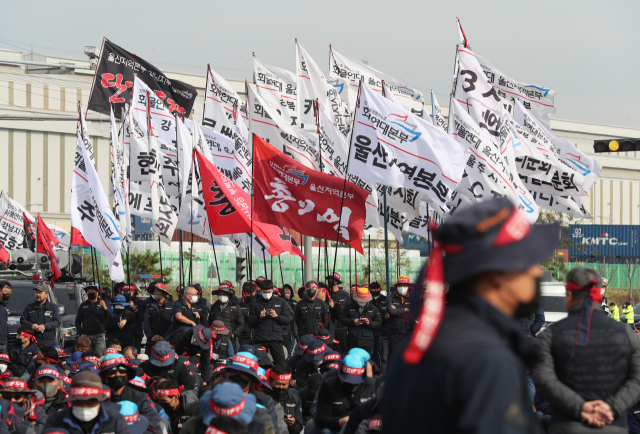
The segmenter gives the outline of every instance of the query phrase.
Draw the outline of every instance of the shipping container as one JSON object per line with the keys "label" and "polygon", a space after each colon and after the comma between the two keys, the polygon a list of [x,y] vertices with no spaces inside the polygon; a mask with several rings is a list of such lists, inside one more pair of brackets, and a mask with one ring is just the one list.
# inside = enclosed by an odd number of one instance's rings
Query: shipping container
{"label": "shipping container", "polygon": [[571,225],[569,228],[569,257],[578,259],[581,258],[585,260],[589,258],[601,259],[607,262],[617,262],[617,260],[624,258],[635,258],[640,256],[640,225]]}

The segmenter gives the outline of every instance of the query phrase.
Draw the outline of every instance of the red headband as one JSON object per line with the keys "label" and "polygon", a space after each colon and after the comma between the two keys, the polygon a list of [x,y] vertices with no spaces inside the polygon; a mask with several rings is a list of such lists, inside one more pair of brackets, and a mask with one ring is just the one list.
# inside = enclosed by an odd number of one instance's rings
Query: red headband
{"label": "red headband", "polygon": [[227,433],[214,427],[209,426],[205,432],[205,434],[227,434]]}
{"label": "red headband", "polygon": [[259,366],[258,362],[248,357],[243,356],[239,355],[234,355],[232,359],[232,363],[237,363],[247,365],[252,369],[257,372],[259,367]]}
{"label": "red headband", "polygon": [[280,381],[285,381],[287,382],[291,380],[292,374],[277,374],[272,371],[272,370],[268,370],[271,372],[269,374],[271,379],[277,380]]}
{"label": "red headband", "polygon": [[95,362],[99,362],[99,358],[95,356],[85,356],[81,357],[81,362],[88,361]]}
{"label": "red headband", "polygon": [[316,355],[321,353],[325,351],[326,347],[324,343],[323,342],[322,346],[315,349],[310,349],[308,347],[305,351],[307,354]]}
{"label": "red headband", "polygon": [[146,384],[142,381],[137,380],[133,379],[128,381],[130,382],[129,383],[138,387],[145,388],[146,388]]}
{"label": "red headband", "polygon": [[101,364],[101,370],[108,368],[115,365],[121,365],[119,364],[127,365],[127,359],[124,357],[116,357],[107,360],[103,360]]}
{"label": "red headband", "polygon": [[213,331],[220,332],[224,331],[226,327],[223,325],[222,327],[218,327],[213,325],[210,327]]}
{"label": "red headband", "polygon": [[330,353],[324,356],[323,357],[323,362],[330,361],[336,361],[340,359],[340,354],[338,353]]}
{"label": "red headband", "polygon": [[7,381],[3,383],[5,388],[9,389],[10,388],[23,389],[27,389],[28,391],[29,387],[25,381],[17,380],[10,380],[12,381]]}
{"label": "red headband", "polygon": [[223,371],[225,369],[225,365],[220,365],[213,370],[212,375],[214,375],[218,373]]}
{"label": "red headband", "polygon": [[119,351],[113,348],[106,348],[103,355],[114,354],[118,354],[119,352]]}
{"label": "red headband", "polygon": [[4,360],[8,361],[10,360],[8,354],[0,353],[0,360]]}
{"label": "red headband", "polygon": [[72,396],[95,396],[104,394],[103,388],[85,387],[71,387],[68,393]]}
{"label": "red headband", "polygon": [[18,335],[17,336],[23,337],[21,336],[27,337],[33,340],[36,340],[36,337],[34,335],[24,332],[20,332],[16,334]]}
{"label": "red headband", "polygon": [[157,396],[169,396],[180,395],[182,390],[184,389],[184,385],[182,385],[177,388],[167,389],[159,389],[154,391],[154,395]]}
{"label": "red headband", "polygon": [[139,412],[137,412],[131,415],[123,415],[127,423],[128,424],[132,424],[136,422],[138,420],[139,416]]}
{"label": "red headband", "polygon": [[588,291],[591,298],[594,302],[599,303],[603,302],[603,297],[600,291],[602,287],[597,287],[598,283],[597,279],[592,279],[594,280],[589,281],[585,287],[580,286],[575,283],[570,281],[566,283],[566,291]]}
{"label": "red headband", "polygon": [[38,369],[33,377],[38,378],[44,375],[54,375],[59,380],[60,376],[59,372],[55,369],[45,368],[47,369]]}
{"label": "red headband", "polygon": [[224,407],[216,405],[213,401],[208,402],[211,409],[216,415],[223,416],[232,417],[237,415],[241,413],[245,407],[246,401],[246,397],[245,399],[244,395],[242,401],[238,404],[234,406],[230,407]]}
{"label": "red headband", "polygon": [[173,351],[164,356],[161,356],[157,354],[153,348],[152,349],[152,354],[156,360],[160,361],[164,361],[169,360],[171,356],[173,353]]}
{"label": "red headband", "polygon": [[576,345],[581,346],[586,346],[589,338],[592,314],[594,309],[594,303],[599,304],[603,301],[603,297],[601,293],[601,289],[598,285],[598,279],[592,279],[583,287],[573,282],[567,282],[566,287],[566,291],[588,291],[589,295],[584,302],[580,315],[577,328],[576,337]]}
{"label": "red headband", "polygon": [[363,375],[365,371],[365,367],[359,368],[351,367],[344,365],[343,365],[341,369],[345,374],[352,375]]}
{"label": "red headband", "polygon": [[339,364],[337,363],[332,363],[326,366],[329,368],[332,369],[337,369],[339,368]]}

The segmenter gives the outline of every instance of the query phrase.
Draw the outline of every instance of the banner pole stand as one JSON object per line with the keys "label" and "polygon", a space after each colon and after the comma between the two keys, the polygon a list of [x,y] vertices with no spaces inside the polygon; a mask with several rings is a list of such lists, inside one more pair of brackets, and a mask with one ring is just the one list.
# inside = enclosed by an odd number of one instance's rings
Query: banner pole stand
{"label": "banner pole stand", "polygon": [[[283,286],[285,282],[284,281],[283,270],[282,268],[281,255],[278,255],[279,263],[279,265],[281,277],[282,283],[281,281],[281,286]],[[292,291],[292,299],[293,297],[293,289]]]}

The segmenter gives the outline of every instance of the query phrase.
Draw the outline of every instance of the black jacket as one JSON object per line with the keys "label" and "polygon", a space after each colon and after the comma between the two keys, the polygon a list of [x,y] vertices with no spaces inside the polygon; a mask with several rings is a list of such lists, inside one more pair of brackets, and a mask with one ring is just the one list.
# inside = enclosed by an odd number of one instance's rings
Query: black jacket
{"label": "black jacket", "polygon": [[[367,303],[362,310],[356,301],[352,301],[346,305],[342,312],[341,323],[347,327],[347,341],[356,342],[360,345],[365,346],[373,344],[373,333],[381,328],[382,322],[379,311],[372,302]],[[370,322],[368,325],[364,324],[356,326],[353,322],[357,319],[362,319],[367,317]]]}
{"label": "black jacket", "polygon": [[[135,313],[128,308],[127,307],[122,315],[118,315],[114,312],[109,312],[109,319],[105,325],[106,335],[109,340],[116,339],[120,340],[123,349],[128,346],[135,346],[136,342],[135,339],[136,317]],[[126,320],[126,324],[121,329],[118,324],[120,320]]]}
{"label": "black jacket", "polygon": [[0,301],[0,345],[6,345],[8,341],[8,316],[9,312],[5,302]]}
{"label": "black jacket", "polygon": [[32,361],[34,356],[40,351],[36,343],[32,342],[25,348],[20,347],[16,342],[8,348],[8,353],[11,363],[10,369],[14,376],[18,377],[22,376],[25,371]]}
{"label": "black jacket", "polygon": [[302,389],[298,386],[300,400],[301,400],[302,413],[303,419],[306,423],[310,419],[311,415],[311,407],[313,403],[315,395],[313,391],[312,391],[308,386]]}
{"label": "black jacket", "polygon": [[286,394],[277,402],[284,408],[284,415],[292,415],[295,419],[295,423],[292,425],[287,427],[289,434],[299,434],[303,430],[304,422],[302,415],[302,406],[300,398],[298,394],[289,388]]}
{"label": "black jacket", "polygon": [[[275,434],[271,421],[265,409],[258,408],[251,421],[247,426],[247,434]],[[183,426],[179,434],[205,434],[209,426],[204,424],[202,418],[202,414],[189,419]]]}
{"label": "black jacket", "polygon": [[48,415],[58,412],[58,411],[68,409],[71,405],[65,400],[67,399],[65,394],[62,390],[58,390],[54,398],[50,402],[45,401],[45,403],[43,407],[45,411]]}
{"label": "black jacket", "polygon": [[405,312],[405,309],[410,309],[411,294],[408,292],[405,296],[401,296],[396,292],[386,299],[386,305],[389,315],[389,324],[388,326],[390,334],[401,334],[403,335],[411,333],[414,327],[414,321],[408,321],[407,318],[409,312]]}
{"label": "black jacket", "polygon": [[342,383],[338,376],[326,379],[321,385],[318,394],[318,401],[316,419],[317,424],[321,429],[328,428],[339,432],[341,428],[339,424],[339,419],[349,415],[350,412],[360,404],[367,401],[372,398],[375,393],[375,381],[371,378],[367,377],[364,382],[354,393],[349,395],[343,390]]}
{"label": "black jacket", "polygon": [[[122,415],[118,412],[111,409],[101,406],[97,422],[93,430],[90,434],[110,434],[114,433],[121,434],[130,434],[129,426]],[[85,434],[80,426],[78,420],[73,415],[70,407],[68,410],[60,411],[56,413],[49,415],[46,422],[45,429],[52,428],[62,428],[66,430],[71,434]]]}
{"label": "black jacket", "polygon": [[374,398],[360,404],[350,412],[349,420],[341,434],[355,434],[362,421],[369,420],[381,412],[380,401]]}
{"label": "black jacket", "polygon": [[116,395],[113,391],[111,392],[110,401],[117,404],[122,401],[130,401],[136,404],[138,407],[139,414],[144,416],[148,419],[150,428],[157,432],[160,432],[160,427],[161,423],[159,414],[149,405],[148,395],[143,392],[139,391],[126,384],[123,391],[120,395]]}
{"label": "black jacket", "polygon": [[[282,342],[282,326],[288,324],[290,320],[288,307],[285,306],[285,302],[281,297],[273,296],[268,301],[261,296],[251,304],[249,316],[249,326],[254,328],[254,341],[257,343],[271,341]],[[277,315],[274,319],[268,315],[263,318],[259,318],[262,310],[274,309]]]}
{"label": "black jacket", "polygon": [[180,396],[181,406],[177,412],[167,413],[169,417],[171,426],[171,432],[174,434],[179,434],[183,426],[189,418],[199,413],[199,407],[198,409],[199,401],[197,395],[194,391],[183,391]]}
{"label": "black jacket", "polygon": [[203,326],[208,327],[210,326],[210,322],[208,320],[209,312],[212,306],[208,299],[204,297],[200,297],[198,301],[191,305],[196,309],[200,316],[200,322]]}
{"label": "black jacket", "polygon": [[307,386],[307,382],[309,377],[314,374],[320,372],[313,362],[308,362],[301,358],[297,363],[295,369],[295,373],[296,387],[300,390]]}
{"label": "black jacket", "polygon": [[378,330],[381,332],[382,336],[387,337],[389,333],[389,318],[387,318],[388,311],[387,306],[387,301],[388,297],[380,295],[377,299],[372,300],[373,304],[377,307],[380,313],[382,322],[381,328]]}
{"label": "black jacket", "polygon": [[239,337],[245,325],[245,320],[240,307],[237,303],[230,299],[226,306],[223,307],[219,301],[214,302],[208,314],[208,323],[211,324],[215,321],[218,320],[222,321],[234,337]]}
{"label": "black jacket", "polygon": [[334,307],[330,309],[330,330],[333,334],[334,329],[342,329],[347,328],[341,323],[340,318],[345,307],[351,300],[350,294],[346,291],[341,289],[337,291],[330,294],[331,298],[334,302]]}
{"label": "black jacket", "polygon": [[251,304],[255,301],[255,296],[251,299],[247,299],[238,297],[234,297],[233,300],[239,307],[244,319],[245,326],[240,334],[240,338],[245,339],[252,339],[253,335],[253,328],[249,324],[249,313]]}
{"label": "black jacket", "polygon": [[161,307],[155,299],[151,298],[145,305],[145,311],[143,315],[143,329],[148,341],[155,335],[166,337],[173,322],[173,309],[174,303],[167,298]]}
{"label": "black jacket", "polygon": [[539,432],[539,426],[533,414],[525,380],[525,359],[529,363],[535,360],[535,352],[531,342],[522,336],[518,324],[477,295],[460,288],[449,293],[443,321],[432,345],[419,364],[413,365],[405,364],[400,355],[391,359],[387,371],[382,416],[384,433],[408,432],[421,432],[428,426],[430,433],[466,432],[471,433],[530,433]]}
{"label": "black jacket", "polygon": [[56,330],[60,327],[62,320],[59,311],[58,305],[51,302],[47,299],[45,303],[41,306],[36,302],[31,303],[26,306],[21,316],[20,324],[30,326],[34,324],[45,326],[45,330],[41,332],[32,331],[40,345],[56,345]]}
{"label": "black jacket", "polygon": [[550,326],[533,341],[540,350],[541,359],[534,369],[535,382],[551,405],[552,425],[567,430],[577,430],[582,426],[580,414],[584,401],[603,400],[608,404],[613,412],[615,419],[611,426],[623,429],[627,427],[627,410],[640,399],[640,342],[636,332],[623,323],[617,322],[610,318],[596,305],[593,310],[587,344],[583,346],[576,345],[576,332],[583,305],[579,303],[572,306],[569,311],[568,317]]}
{"label": "black jacket", "polygon": [[174,381],[181,385],[185,385],[185,390],[194,390],[194,380],[184,363],[176,359],[173,364],[166,367],[159,367],[152,364],[149,359],[141,363],[140,367],[146,375],[148,375],[151,379],[146,382],[150,385],[152,381],[158,378],[166,378]]}
{"label": "black jacket", "polygon": [[276,412],[276,402],[269,396],[258,391],[254,389],[250,389],[249,393],[256,397],[256,402],[264,407],[268,412],[275,431],[277,432],[278,426],[278,418]]}
{"label": "black jacket", "polygon": [[106,324],[110,317],[108,310],[102,307],[98,298],[94,303],[89,300],[84,301],[79,307],[76,315],[75,324],[76,330],[78,335],[82,335],[86,334],[91,335],[105,333],[106,329]]}
{"label": "black jacket", "polygon": [[299,336],[303,336],[308,334],[317,335],[320,329],[328,329],[328,307],[325,302],[317,298],[310,300],[308,298],[299,301],[296,307],[295,314],[295,321],[298,331]]}
{"label": "black jacket", "polygon": [[202,349],[199,344],[192,344],[193,332],[193,328],[181,328],[172,333],[164,339],[174,347],[176,353],[181,355],[185,353],[189,358],[195,355],[199,356],[201,373],[203,382],[209,382],[211,378],[211,366],[210,349]]}

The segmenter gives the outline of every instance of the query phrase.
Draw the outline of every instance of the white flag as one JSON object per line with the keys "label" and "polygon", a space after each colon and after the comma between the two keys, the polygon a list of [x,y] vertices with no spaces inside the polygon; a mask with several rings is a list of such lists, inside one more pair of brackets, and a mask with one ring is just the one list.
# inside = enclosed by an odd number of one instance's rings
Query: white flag
{"label": "white flag", "polygon": [[109,273],[112,281],[119,282],[124,280],[124,271],[120,252],[121,242],[115,220],[107,199],[95,169],[92,164],[87,164],[90,160],[82,140],[81,134],[78,134],[75,159],[75,164],[72,178],[71,209],[71,226],[79,230],[87,242],[100,252],[105,258],[109,266]]}
{"label": "white flag", "polygon": [[331,67],[330,78],[334,78],[338,77],[345,78],[350,80],[350,92],[349,101],[355,101],[359,83],[359,81],[377,91],[381,93],[382,81],[388,86],[391,93],[400,103],[406,109],[419,116],[422,116],[424,109],[424,96],[420,91],[405,84],[386,74],[371,67],[346,56],[330,46],[330,57]]}
{"label": "white flag", "polygon": [[[178,217],[176,213],[178,209],[173,207],[166,192],[163,180],[161,169],[160,160],[156,158],[156,164],[152,172],[150,179],[152,211],[152,231],[157,234],[162,242],[171,247],[172,238],[178,222]],[[149,138],[151,153],[156,155],[160,155],[159,149],[155,135],[151,134]]]}
{"label": "white flag", "polygon": [[299,127],[298,114],[296,102],[297,98],[296,90],[297,86],[296,76],[293,72],[263,63],[254,55],[253,59],[254,69],[254,79],[257,92],[262,98],[273,106],[278,108],[279,112],[284,119],[289,120],[291,126]]}
{"label": "white flag", "polygon": [[[435,95],[431,90],[431,94],[432,114],[431,119],[430,119],[433,123],[444,131],[448,131],[448,125],[446,120],[441,110]],[[424,110],[425,116],[429,116],[426,110]]]}
{"label": "white flag", "polygon": [[[250,133],[256,134],[298,162],[314,170],[319,170],[319,164],[318,141],[316,137],[305,131],[292,127],[277,113],[276,109],[272,107],[249,86],[248,91],[248,111],[250,118],[249,123]],[[314,129],[317,130],[314,118]]]}
{"label": "white flag", "polygon": [[534,191],[530,193],[538,205],[543,208],[568,214],[578,218],[588,219],[592,219],[591,214],[585,209],[583,205],[577,203],[572,197],[547,194]]}
{"label": "white flag", "polygon": [[250,194],[252,185],[251,186],[252,168],[252,158],[248,141],[249,137],[249,133],[243,118],[239,116],[236,123],[234,136],[235,142],[234,164],[233,175],[233,181],[246,192]]}
{"label": "white flag", "polygon": [[84,115],[81,107],[79,102],[78,104],[79,115],[80,123],[80,133],[82,137],[82,141],[86,151],[88,159],[95,168],[95,159],[93,145],[91,142]]}
{"label": "white flag", "polygon": [[[238,94],[235,90],[224,78],[214,71],[208,65],[208,70],[205,95],[205,103],[202,124],[229,137],[233,137],[233,127],[235,120],[238,116],[246,116],[246,111],[245,104],[240,98]],[[193,119],[196,119],[194,115]]]}
{"label": "white flag", "polygon": [[118,138],[118,132],[112,107],[111,109],[110,118],[110,137],[111,171],[109,196],[114,200],[114,208],[116,221],[121,239],[125,246],[131,245],[131,223],[128,203],[126,168],[124,157],[124,152],[121,148]]}
{"label": "white flag", "polygon": [[12,252],[23,247],[24,233],[24,220],[23,213],[26,213],[27,217],[30,221],[35,222],[35,218],[18,203],[2,192],[0,203],[0,241],[7,251]]}
{"label": "white flag", "polygon": [[554,102],[556,91],[540,86],[519,82],[508,77],[503,74],[483,58],[476,54],[476,58],[489,82],[492,86],[498,90],[498,95],[509,101],[516,99],[522,103],[547,129],[550,129],[550,120],[556,110]]}
{"label": "white flag", "polygon": [[451,199],[451,195],[461,180],[469,152],[464,145],[459,144],[446,133],[408,110],[384,98],[366,86],[361,86],[360,105],[356,113],[353,135],[354,139],[349,164],[349,172],[369,181],[391,186],[409,188],[423,193],[443,206]]}
{"label": "white flag", "polygon": [[192,153],[192,140],[191,133],[186,123],[191,121],[187,119],[179,120],[176,115],[177,135],[177,147],[179,164],[180,182],[180,197],[185,198],[186,194],[188,180],[187,178],[190,172]]}

